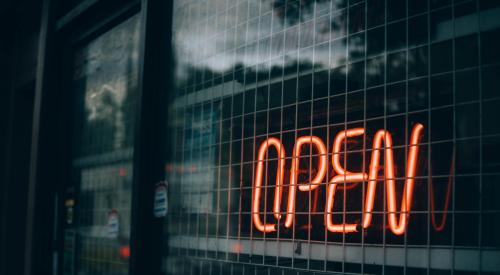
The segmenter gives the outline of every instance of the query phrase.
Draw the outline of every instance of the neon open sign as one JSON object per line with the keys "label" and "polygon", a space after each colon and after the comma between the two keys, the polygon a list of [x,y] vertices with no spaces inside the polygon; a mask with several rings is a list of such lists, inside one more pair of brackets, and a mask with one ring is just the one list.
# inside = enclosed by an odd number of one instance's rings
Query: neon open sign
{"label": "neon open sign", "polygon": [[[347,171],[340,162],[341,145],[349,139],[364,135],[365,128],[354,128],[345,130],[338,133],[334,140],[331,162],[335,173],[327,185],[327,195],[325,209],[325,224],[328,231],[345,233],[356,232],[359,227],[366,228],[370,227],[372,220],[372,214],[375,200],[377,183],[382,153],[384,154],[384,163],[383,167],[385,184],[387,194],[386,199],[388,214],[388,225],[393,234],[400,235],[405,234],[409,220],[413,196],[419,151],[419,145],[423,132],[424,126],[418,122],[412,129],[408,149],[405,181],[399,217],[397,207],[395,166],[392,145],[392,135],[387,131],[382,129],[376,132],[373,140],[371,157],[368,174],[364,171]],[[328,162],[326,146],[318,136],[302,136],[297,139],[293,149],[290,173],[290,181],[287,206],[284,226],[290,228],[294,222],[295,204],[297,188],[303,192],[311,191],[319,187],[326,175]],[[253,187],[252,210],[252,222],[259,231],[266,232],[273,232],[277,230],[277,224],[269,223],[263,223],[260,216],[260,206],[261,192],[264,175],[267,151],[272,147],[278,152],[278,161],[276,177],[276,184],[274,193],[273,212],[274,216],[278,221],[282,218],[280,212],[282,197],[286,153],[282,143],[278,138],[270,137],[260,145]],[[353,183],[367,181],[367,189],[362,220],[360,224],[337,224],[333,222],[332,212],[337,186],[342,183]],[[317,173],[309,184],[302,184],[298,182],[299,174],[299,157],[301,153],[301,148],[305,145],[310,145],[318,151]]]}

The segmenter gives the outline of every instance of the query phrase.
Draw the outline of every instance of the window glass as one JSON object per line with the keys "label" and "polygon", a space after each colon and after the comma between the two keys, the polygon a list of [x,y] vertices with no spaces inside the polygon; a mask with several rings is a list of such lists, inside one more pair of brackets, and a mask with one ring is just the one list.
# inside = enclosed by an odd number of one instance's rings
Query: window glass
{"label": "window glass", "polygon": [[[498,272],[499,241],[493,230],[498,230],[498,208],[492,196],[496,193],[500,129],[493,120],[500,115],[500,98],[498,80],[499,64],[497,51],[499,26],[494,19],[500,16],[497,6],[476,1],[354,0],[275,1],[271,0],[206,1],[175,1],[174,28],[175,86],[172,92],[173,102],[168,104],[172,152],[166,176],[169,183],[169,213],[165,219],[166,253],[163,267],[166,274],[248,274],[312,274],[317,271],[362,274],[456,274]],[[222,43],[233,30],[237,30],[232,43]],[[198,106],[208,106],[203,114],[197,115]],[[223,16],[226,25],[213,24]]]}
{"label": "window glass", "polygon": [[134,16],[79,48],[75,52],[71,93],[74,99],[72,123],[73,127],[72,142],[71,181],[66,188],[66,197],[65,201],[66,213],[64,237],[64,274],[128,274],[130,250],[130,223],[131,215],[134,126],[138,85],[139,17]]}

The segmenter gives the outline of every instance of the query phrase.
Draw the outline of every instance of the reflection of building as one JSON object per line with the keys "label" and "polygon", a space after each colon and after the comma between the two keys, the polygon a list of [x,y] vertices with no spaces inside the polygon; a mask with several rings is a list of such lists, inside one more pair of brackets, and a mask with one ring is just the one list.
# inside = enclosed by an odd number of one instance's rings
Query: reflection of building
{"label": "reflection of building", "polygon": [[[357,274],[495,274],[500,272],[500,232],[499,177],[500,129],[494,119],[500,116],[500,76],[500,5],[494,1],[350,0],[236,0],[128,1],[77,0],[5,1],[0,6],[1,31],[0,60],[5,60],[0,75],[0,111],[0,274],[16,274],[309,274],[340,273]],[[155,189],[166,179],[168,208],[166,217],[155,217]],[[405,184],[413,181],[411,211],[401,214]],[[269,140],[276,142],[259,160],[259,148]],[[423,127],[421,139],[410,141],[415,124]],[[257,197],[258,163],[262,163],[262,187]],[[392,141],[391,148],[383,150],[378,161],[374,161],[377,151]],[[342,138],[344,129],[363,134]],[[278,143],[283,147],[284,161],[278,161]],[[333,201],[327,191],[336,177]],[[418,158],[408,157],[418,145]],[[410,220],[398,224],[398,216]],[[256,223],[257,218],[270,227]]]}

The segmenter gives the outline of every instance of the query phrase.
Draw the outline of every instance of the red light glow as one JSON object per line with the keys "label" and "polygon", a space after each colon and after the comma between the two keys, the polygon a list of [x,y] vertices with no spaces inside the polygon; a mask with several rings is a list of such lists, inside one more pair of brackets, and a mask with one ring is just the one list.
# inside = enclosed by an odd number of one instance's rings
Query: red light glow
{"label": "red light glow", "polygon": [[120,254],[122,258],[129,258],[130,256],[130,247],[128,245],[124,245],[120,247]]}

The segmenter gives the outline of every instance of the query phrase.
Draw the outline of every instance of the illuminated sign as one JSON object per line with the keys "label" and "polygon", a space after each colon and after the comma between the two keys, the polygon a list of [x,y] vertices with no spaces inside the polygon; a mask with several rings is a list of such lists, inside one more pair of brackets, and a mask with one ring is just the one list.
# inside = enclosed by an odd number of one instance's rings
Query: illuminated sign
{"label": "illuminated sign", "polygon": [[[340,157],[342,144],[348,140],[365,135],[365,128],[355,128],[342,131],[337,134],[334,140],[331,163],[335,174],[327,185],[327,196],[325,208],[325,225],[328,231],[345,233],[356,232],[359,227],[366,228],[370,227],[372,220],[372,215],[376,194],[376,187],[380,169],[383,169],[385,182],[388,223],[390,230],[397,235],[405,234],[409,221],[414,189],[420,143],[423,133],[424,126],[418,122],[412,129],[408,148],[405,181],[402,198],[401,207],[398,215],[396,189],[396,180],[392,136],[388,131],[382,129],[376,132],[373,140],[370,164],[368,174],[364,171],[347,171],[340,162]],[[285,221],[283,225],[287,228],[293,227],[297,190],[304,192],[311,191],[319,187],[326,175],[327,169],[327,149],[322,140],[316,136],[302,136],[297,139],[293,149],[290,173],[290,181]],[[282,218],[280,212],[282,197],[286,155],[284,147],[281,141],[274,137],[270,137],[261,144],[259,149],[253,189],[252,208],[252,222],[259,231],[266,232],[273,232],[277,230],[277,224],[269,223],[263,223],[260,216],[260,208],[261,192],[265,170],[266,154],[272,147],[278,152],[276,182],[274,194],[273,211],[274,216],[278,221]],[[367,181],[367,189],[362,220],[360,224],[333,224],[332,209],[334,204],[335,194],[338,184],[349,183],[357,183]],[[299,158],[301,154],[301,148],[305,145],[311,145],[318,153],[317,172],[309,184],[302,184],[298,182],[299,168]],[[439,226],[435,224],[435,216],[431,217],[437,231],[443,229],[445,221],[445,213]],[[384,154],[384,165],[381,165],[381,153]],[[449,195],[445,201],[449,200]]]}

